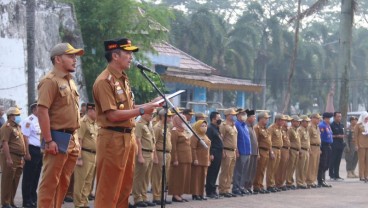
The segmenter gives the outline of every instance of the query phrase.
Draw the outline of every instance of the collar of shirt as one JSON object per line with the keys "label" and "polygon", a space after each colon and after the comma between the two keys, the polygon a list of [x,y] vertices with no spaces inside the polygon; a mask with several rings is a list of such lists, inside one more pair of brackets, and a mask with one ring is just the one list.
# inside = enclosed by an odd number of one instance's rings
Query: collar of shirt
{"label": "collar of shirt", "polygon": [[72,75],[69,73],[64,72],[54,67],[53,72],[55,75],[56,76],[61,78],[65,78],[68,79],[68,80],[72,78]]}
{"label": "collar of shirt", "polygon": [[127,75],[124,71],[120,72],[110,67],[112,66],[108,65],[107,68],[108,71],[115,77],[119,79],[123,77],[125,79],[127,79]]}
{"label": "collar of shirt", "polygon": [[86,115],[87,121],[90,123],[94,124],[95,122],[95,121],[91,119],[88,115]]}
{"label": "collar of shirt", "polygon": [[235,123],[235,125],[238,125],[245,126],[245,122],[243,121],[236,120]]}

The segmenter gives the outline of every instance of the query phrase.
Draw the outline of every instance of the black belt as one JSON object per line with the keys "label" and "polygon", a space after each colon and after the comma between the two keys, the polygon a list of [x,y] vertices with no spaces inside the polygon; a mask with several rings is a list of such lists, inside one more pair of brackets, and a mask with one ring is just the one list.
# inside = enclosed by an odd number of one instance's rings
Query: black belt
{"label": "black belt", "polygon": [[106,129],[119,132],[124,133],[130,133],[132,132],[132,128],[122,127],[103,127]]}
{"label": "black belt", "polygon": [[268,148],[260,147],[258,148],[265,151],[269,151],[269,149]]}
{"label": "black belt", "polygon": [[11,152],[9,153],[20,157],[24,157],[24,154],[20,154]]}
{"label": "black belt", "polygon": [[289,147],[285,146],[281,147],[288,150],[289,150]]}
{"label": "black belt", "polygon": [[300,151],[299,150],[298,148],[290,147],[290,149],[292,149],[296,151]]}
{"label": "black belt", "polygon": [[279,150],[281,149],[281,147],[273,146],[271,147]]}
{"label": "black belt", "polygon": [[87,149],[82,147],[81,150],[95,154],[96,154],[96,151],[94,150]]}
{"label": "black belt", "polygon": [[302,150],[308,151],[308,148],[305,148],[301,147]]}
{"label": "black belt", "polygon": [[320,147],[320,144],[309,144],[312,146],[316,146]]}
{"label": "black belt", "polygon": [[[157,150],[159,149],[155,150],[159,152],[164,152],[163,150]],[[165,152],[168,153],[171,153],[171,151],[166,150]]]}
{"label": "black belt", "polygon": [[59,129],[54,131],[62,132],[70,134],[74,134],[75,130],[67,129]]}
{"label": "black belt", "polygon": [[142,151],[148,152],[152,153],[154,151],[152,150],[142,148]]}
{"label": "black belt", "polygon": [[235,149],[231,148],[223,147],[224,150],[235,151]]}

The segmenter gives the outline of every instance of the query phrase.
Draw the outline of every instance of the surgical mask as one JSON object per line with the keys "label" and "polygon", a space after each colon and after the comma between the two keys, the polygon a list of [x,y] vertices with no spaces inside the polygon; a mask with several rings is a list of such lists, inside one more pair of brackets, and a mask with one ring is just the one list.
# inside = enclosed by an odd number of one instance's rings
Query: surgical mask
{"label": "surgical mask", "polygon": [[287,126],[290,127],[291,127],[291,122],[287,122]]}
{"label": "surgical mask", "polygon": [[21,117],[19,116],[15,116],[15,118],[14,122],[19,125],[21,121]]}
{"label": "surgical mask", "polygon": [[232,116],[232,121],[235,122],[237,121],[237,117],[236,116]]}
{"label": "surgical mask", "polygon": [[204,134],[207,132],[207,127],[200,127],[200,132]]}
{"label": "surgical mask", "polygon": [[217,125],[220,125],[222,121],[221,119],[220,119],[216,121]]}
{"label": "surgical mask", "polygon": [[246,121],[247,117],[246,115],[242,115],[241,118],[242,121]]}

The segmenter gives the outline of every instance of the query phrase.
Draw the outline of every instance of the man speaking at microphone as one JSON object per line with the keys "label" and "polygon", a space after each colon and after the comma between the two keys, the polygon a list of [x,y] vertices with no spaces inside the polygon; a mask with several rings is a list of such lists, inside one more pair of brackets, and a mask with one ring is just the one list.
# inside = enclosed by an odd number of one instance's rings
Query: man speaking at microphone
{"label": "man speaking at microphone", "polygon": [[133,175],[136,147],[134,132],[135,123],[134,118],[140,115],[151,113],[159,104],[152,102],[140,105],[134,105],[134,95],[131,89],[127,75],[125,71],[129,68],[132,61],[132,53],[139,51],[138,47],[132,45],[130,40],[126,38],[117,39],[104,41],[105,57],[108,63],[107,67],[97,78],[93,87],[93,94],[97,116],[97,124],[101,127],[98,132],[96,149],[97,153],[96,157],[97,169],[97,181],[95,207],[123,208],[128,207],[128,199],[132,189]]}

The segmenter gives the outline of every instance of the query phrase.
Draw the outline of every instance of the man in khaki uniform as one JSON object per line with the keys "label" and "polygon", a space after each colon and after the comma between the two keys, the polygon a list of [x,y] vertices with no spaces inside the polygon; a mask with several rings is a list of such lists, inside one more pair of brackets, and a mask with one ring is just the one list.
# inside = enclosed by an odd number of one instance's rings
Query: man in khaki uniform
{"label": "man in khaki uniform", "polygon": [[288,119],[281,114],[277,114],[275,117],[275,123],[271,125],[268,129],[269,134],[270,134],[272,145],[271,155],[271,160],[269,160],[267,168],[266,182],[267,186],[267,190],[271,192],[274,192],[281,191],[275,187],[275,176],[277,172],[281,157],[281,149],[283,145],[282,131],[282,127],[286,121],[284,120]]}
{"label": "man in khaki uniform", "polygon": [[308,170],[309,161],[310,141],[308,127],[310,120],[308,116],[304,115],[300,116],[301,120],[302,118],[301,125],[298,130],[300,137],[301,148],[299,152],[299,158],[296,171],[296,180],[297,188],[303,189],[307,189],[308,187],[306,183],[306,177]]}
{"label": "man in khaki uniform", "polygon": [[253,190],[255,193],[259,193],[263,194],[265,193],[269,193],[269,191],[265,190],[263,187],[263,182],[266,169],[272,150],[272,145],[270,133],[268,132],[267,125],[268,121],[270,117],[267,112],[263,112],[258,115],[258,123],[254,128],[255,133],[258,140],[259,154],[259,155],[256,174],[254,181]]}
{"label": "man in khaki uniform", "polygon": [[294,189],[296,188],[294,184],[294,175],[298,162],[299,156],[299,152],[301,147],[299,134],[298,129],[300,125],[301,120],[297,115],[293,115],[295,116],[292,116],[292,126],[289,128],[288,133],[289,138],[290,142],[289,160],[286,172],[286,187],[289,189]]}
{"label": "man in khaki uniform", "polygon": [[230,191],[236,159],[237,153],[237,135],[238,133],[235,124],[237,112],[232,108],[225,110],[224,114],[226,118],[225,122],[220,125],[220,132],[222,136],[223,140],[223,155],[221,163],[221,171],[219,177],[219,195],[226,197],[236,197],[236,195],[231,193]]}
{"label": "man in khaki uniform", "polygon": [[283,126],[282,127],[282,131],[283,145],[281,151],[281,155],[280,160],[279,167],[276,174],[275,178],[276,182],[276,187],[281,190],[286,191],[287,189],[285,185],[286,177],[286,171],[287,169],[290,152],[290,142],[289,137],[287,132],[289,128],[288,125],[288,123],[292,121],[292,118],[289,116],[285,115],[285,116],[287,119]]}
{"label": "man in khaki uniform", "polygon": [[152,126],[151,121],[152,117],[152,113],[148,113],[142,115],[136,126],[135,132],[138,149],[138,153],[136,159],[135,169],[134,174],[132,194],[134,198],[135,207],[155,206],[156,204],[148,201],[147,192],[148,186],[150,183],[152,166],[153,164],[153,156],[155,140]]}
{"label": "man in khaki uniform", "polygon": [[[80,127],[79,102],[79,96],[76,85],[72,77],[71,73],[75,71],[77,61],[76,56],[85,54],[82,49],[74,49],[69,43],[60,43],[52,48],[50,57],[54,67],[51,71],[42,78],[38,86],[38,114],[39,122],[45,146],[45,154],[43,160],[42,176],[38,192],[38,207],[61,207],[69,185],[71,175],[74,169],[80,148],[76,130]],[[71,135],[68,149],[66,154],[59,154],[58,145],[51,136],[51,130],[67,133]]]}
{"label": "man in khaki uniform", "polygon": [[[97,117],[97,123],[99,127],[96,147],[97,152],[96,159],[97,168],[96,177],[97,182],[95,203],[95,207],[121,208],[130,206],[128,200],[132,187],[136,148],[135,136],[133,129],[135,125],[134,118],[140,115],[152,113],[155,108],[159,106],[153,102],[141,105],[134,105],[134,95],[131,90],[128,78],[125,70],[129,69],[132,58],[132,53],[138,51],[137,47],[132,45],[130,40],[123,38],[119,39],[104,41],[105,51],[105,57],[108,62],[107,68],[97,77],[93,87],[93,96],[95,101]],[[158,99],[153,100],[158,102]]]}
{"label": "man in khaki uniform", "polygon": [[77,165],[74,171],[74,179],[73,200],[75,208],[82,207],[88,207],[88,197],[91,192],[95,169],[96,163],[96,142],[98,127],[95,121],[96,120],[95,105],[91,103],[87,103],[87,110],[85,116],[81,120],[81,126],[78,132],[79,140],[81,147],[81,153],[77,161]]}
{"label": "man in khaki uniform", "polygon": [[7,122],[1,127],[0,131],[0,135],[2,147],[1,160],[2,171],[1,178],[1,200],[2,208],[10,208],[15,207],[14,200],[19,182],[20,178],[22,174],[24,162],[24,157],[26,153],[25,141],[21,132],[20,123],[20,110],[16,107],[10,107],[7,111]]}
{"label": "man in khaki uniform", "polygon": [[310,140],[310,145],[309,162],[307,176],[306,182],[308,187],[315,188],[317,188],[317,180],[318,168],[320,157],[321,152],[320,147],[321,143],[320,132],[318,125],[322,117],[318,114],[313,114],[310,116],[311,120],[309,128],[308,128]]}
{"label": "man in khaki uniform", "polygon": [[[153,202],[160,206],[161,202],[161,194],[162,188],[161,190],[162,176],[162,165],[164,152],[163,151],[164,142],[163,138],[164,128],[164,123],[165,109],[161,109],[158,113],[159,118],[159,122],[154,126],[154,136],[156,141],[154,150],[153,165],[151,175],[151,182],[152,188]],[[171,152],[172,148],[171,139],[171,133],[169,129],[169,125],[167,125],[165,149],[165,176],[166,180],[165,187],[168,180],[171,158]],[[174,115],[169,109],[168,111],[167,124],[172,123],[172,116]],[[170,204],[171,202],[165,200],[165,204]]]}

